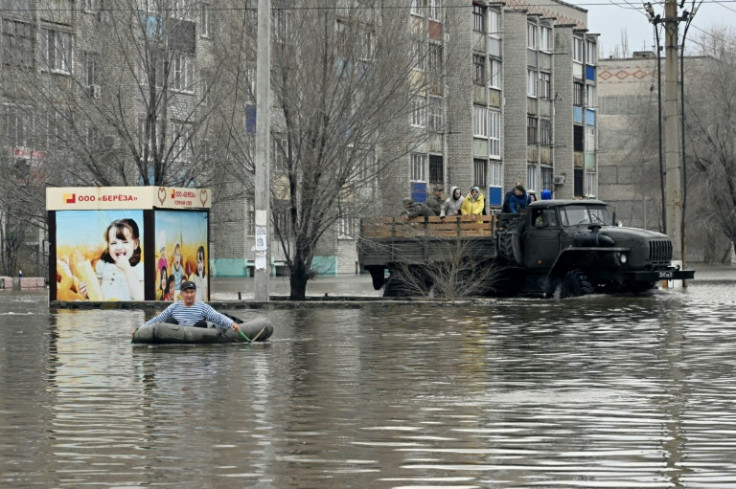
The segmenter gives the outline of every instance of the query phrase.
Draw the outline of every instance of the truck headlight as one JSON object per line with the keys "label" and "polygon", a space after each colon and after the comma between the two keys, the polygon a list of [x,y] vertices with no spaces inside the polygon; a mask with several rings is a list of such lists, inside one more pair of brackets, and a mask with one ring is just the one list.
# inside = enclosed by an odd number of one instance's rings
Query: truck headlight
{"label": "truck headlight", "polygon": [[628,259],[626,254],[621,252],[616,252],[615,255],[616,259],[620,265],[624,265],[626,264]]}

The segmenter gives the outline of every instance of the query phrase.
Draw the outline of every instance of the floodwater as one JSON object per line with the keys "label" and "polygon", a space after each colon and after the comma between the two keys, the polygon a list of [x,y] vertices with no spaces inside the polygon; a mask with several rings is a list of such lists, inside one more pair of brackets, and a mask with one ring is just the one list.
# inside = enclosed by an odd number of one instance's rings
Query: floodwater
{"label": "floodwater", "polygon": [[243,317],[266,316],[276,326],[273,337],[264,344],[150,347],[130,344],[130,331],[154,311],[93,310],[48,312],[45,292],[3,292],[0,296],[0,488],[158,487],[165,488],[717,488],[736,486],[736,281],[695,281],[685,290],[663,290],[646,297],[586,297],[558,302],[532,299],[503,299],[466,307],[378,303],[359,308],[227,312]]}

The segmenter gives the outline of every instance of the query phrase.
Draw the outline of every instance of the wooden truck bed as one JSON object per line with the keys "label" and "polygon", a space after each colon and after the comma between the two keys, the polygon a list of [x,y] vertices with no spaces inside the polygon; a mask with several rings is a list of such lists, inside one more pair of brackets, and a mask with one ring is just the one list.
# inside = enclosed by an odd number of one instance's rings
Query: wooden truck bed
{"label": "wooden truck bed", "polygon": [[460,252],[465,256],[471,256],[475,258],[492,258],[495,254],[495,236],[497,228],[497,219],[494,214],[473,219],[469,216],[450,217],[443,219],[439,217],[419,217],[408,221],[401,218],[370,218],[361,220],[361,231],[359,243],[359,258],[362,266],[386,265],[390,263],[418,264],[449,260]]}

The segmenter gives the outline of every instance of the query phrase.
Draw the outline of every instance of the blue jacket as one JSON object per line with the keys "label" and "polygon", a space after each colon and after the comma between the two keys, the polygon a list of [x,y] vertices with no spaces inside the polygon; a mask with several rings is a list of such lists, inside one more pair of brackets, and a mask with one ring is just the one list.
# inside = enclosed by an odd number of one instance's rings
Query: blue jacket
{"label": "blue jacket", "polygon": [[513,192],[509,200],[509,211],[512,213],[518,213],[522,210],[526,208],[528,202],[528,198],[526,192],[520,196],[518,196]]}

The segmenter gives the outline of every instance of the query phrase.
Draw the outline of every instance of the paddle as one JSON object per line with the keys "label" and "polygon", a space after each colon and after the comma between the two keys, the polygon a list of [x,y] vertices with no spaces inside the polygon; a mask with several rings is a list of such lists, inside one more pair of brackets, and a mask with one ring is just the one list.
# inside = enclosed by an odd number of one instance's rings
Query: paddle
{"label": "paddle", "polygon": [[[237,317],[233,316],[229,314],[223,313],[224,315],[238,324],[242,324],[244,321],[241,319]],[[252,340],[246,335],[241,331],[239,331],[239,333],[246,343],[251,343]]]}

